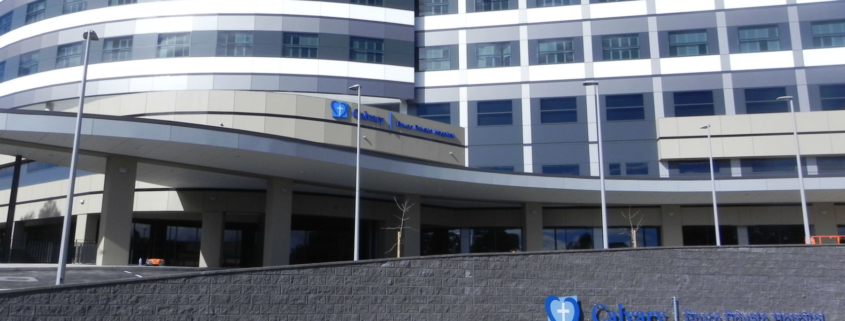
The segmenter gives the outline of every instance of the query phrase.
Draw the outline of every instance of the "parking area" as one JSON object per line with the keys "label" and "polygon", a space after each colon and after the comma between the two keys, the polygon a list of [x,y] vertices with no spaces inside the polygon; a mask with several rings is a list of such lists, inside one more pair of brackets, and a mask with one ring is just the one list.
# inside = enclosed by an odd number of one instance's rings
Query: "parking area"
{"label": "parking area", "polygon": [[[67,265],[65,284],[76,284],[125,279],[137,279],[149,277],[190,273],[209,270],[205,268],[165,267],[131,266],[102,266],[80,265]],[[55,285],[57,270],[57,264],[0,264],[0,291],[25,288]]]}

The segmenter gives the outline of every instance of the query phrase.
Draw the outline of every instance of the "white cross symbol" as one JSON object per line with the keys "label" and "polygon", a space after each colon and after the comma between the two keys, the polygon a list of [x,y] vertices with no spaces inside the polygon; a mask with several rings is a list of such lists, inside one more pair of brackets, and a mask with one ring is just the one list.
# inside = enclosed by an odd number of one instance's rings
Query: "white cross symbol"
{"label": "white cross symbol", "polygon": [[560,309],[559,309],[556,311],[562,315],[562,320],[566,320],[566,317],[569,312],[572,312],[568,309],[566,309],[564,304],[562,304]]}

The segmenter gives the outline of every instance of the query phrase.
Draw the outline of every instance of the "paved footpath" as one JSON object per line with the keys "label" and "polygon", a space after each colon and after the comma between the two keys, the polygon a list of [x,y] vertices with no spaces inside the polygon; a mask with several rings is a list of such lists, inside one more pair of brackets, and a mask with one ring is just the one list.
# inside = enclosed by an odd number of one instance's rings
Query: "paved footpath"
{"label": "paved footpath", "polygon": [[[124,279],[134,279],[148,277],[189,273],[210,270],[206,268],[176,267],[160,267],[129,265],[125,266],[101,266],[69,264],[66,271],[65,284],[75,284]],[[0,264],[0,291],[14,289],[55,285],[57,269],[57,264]]]}

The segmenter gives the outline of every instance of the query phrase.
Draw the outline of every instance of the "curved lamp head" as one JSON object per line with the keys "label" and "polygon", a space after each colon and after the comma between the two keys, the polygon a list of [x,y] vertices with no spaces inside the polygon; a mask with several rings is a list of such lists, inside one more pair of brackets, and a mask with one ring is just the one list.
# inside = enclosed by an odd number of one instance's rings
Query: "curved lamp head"
{"label": "curved lamp head", "polygon": [[587,81],[583,83],[583,86],[597,86],[599,83],[596,81]]}
{"label": "curved lamp head", "polygon": [[[89,40],[94,41],[98,41],[99,39],[99,38],[95,31],[91,30],[89,30],[83,33],[83,39],[89,39]],[[90,36],[90,40],[89,37],[89,35]]]}
{"label": "curved lamp head", "polygon": [[782,96],[775,99],[778,101],[790,101],[794,98],[791,96]]}
{"label": "curved lamp head", "polygon": [[699,128],[701,129],[706,129],[710,128],[710,125],[708,124],[706,125],[704,125]]}
{"label": "curved lamp head", "polygon": [[353,85],[347,88],[349,89],[347,90],[351,90],[356,91],[360,90],[360,87],[362,87],[358,84],[354,84],[356,85]]}

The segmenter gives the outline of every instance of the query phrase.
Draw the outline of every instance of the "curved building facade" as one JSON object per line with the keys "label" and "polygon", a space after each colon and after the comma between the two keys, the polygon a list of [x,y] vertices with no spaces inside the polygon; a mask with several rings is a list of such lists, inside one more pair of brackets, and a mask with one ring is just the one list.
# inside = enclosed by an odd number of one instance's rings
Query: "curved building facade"
{"label": "curved building facade", "polygon": [[[476,0],[372,0],[328,1],[269,0],[161,1],[107,0],[0,1],[0,153],[5,155],[0,173],[0,216],[6,217],[5,244],[16,261],[48,262],[57,260],[73,132],[84,56],[89,60],[80,160],[73,210],[73,262],[121,265],[152,257],[187,266],[251,266],[347,260],[352,258],[355,173],[356,121],[361,121],[362,258],[396,256],[397,226],[404,225],[401,255],[601,248],[607,232],[610,247],[716,245],[708,156],[713,155],[722,244],[804,243],[806,225],[814,236],[845,234],[845,124],[845,2],[809,0]],[[600,171],[606,176],[608,230],[602,230]],[[797,174],[802,171],[809,211],[804,221]],[[100,36],[86,53],[82,35],[88,29]],[[797,128],[802,167],[797,166],[793,127]],[[351,85],[360,85],[363,105],[359,107]],[[404,212],[397,205],[414,205]]]}

